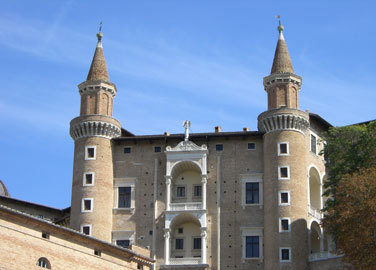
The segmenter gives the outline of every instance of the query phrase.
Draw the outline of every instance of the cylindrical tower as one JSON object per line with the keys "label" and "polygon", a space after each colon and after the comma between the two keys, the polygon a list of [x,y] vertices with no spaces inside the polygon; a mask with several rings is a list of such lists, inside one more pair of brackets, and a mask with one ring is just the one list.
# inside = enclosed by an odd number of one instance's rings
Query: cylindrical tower
{"label": "cylindrical tower", "polygon": [[259,130],[265,132],[263,140],[264,148],[264,253],[265,269],[285,269],[298,270],[307,269],[308,248],[307,244],[307,195],[306,156],[307,151],[305,135],[309,127],[309,114],[298,109],[298,94],[301,84],[301,77],[294,74],[290,58],[282,32],[284,27],[279,25],[278,29],[280,33],[273,64],[271,75],[264,78],[264,86],[268,96],[268,110],[258,117]]}
{"label": "cylindrical tower", "polygon": [[113,99],[116,93],[116,86],[110,82],[102,47],[101,39],[103,35],[100,31],[97,35],[98,41],[88,76],[86,81],[82,83],[78,86],[81,97],[81,103],[80,116],[72,120],[70,124],[70,134],[75,143],[71,209],[71,217],[70,224],[71,228],[105,241],[111,242],[113,198],[113,148],[111,139],[120,136],[121,132],[121,126],[119,122],[112,117]]}

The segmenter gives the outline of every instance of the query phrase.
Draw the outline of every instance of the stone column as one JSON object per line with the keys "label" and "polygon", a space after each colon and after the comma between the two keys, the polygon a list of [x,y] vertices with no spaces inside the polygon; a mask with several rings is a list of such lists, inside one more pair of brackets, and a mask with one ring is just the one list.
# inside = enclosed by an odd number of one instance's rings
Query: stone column
{"label": "stone column", "polygon": [[202,176],[202,182],[201,180],[202,186],[202,209],[206,210],[206,190],[207,180],[206,176]]}
{"label": "stone column", "polygon": [[170,210],[171,196],[171,176],[166,176],[166,210],[168,211]]}
{"label": "stone column", "polygon": [[201,227],[201,262],[202,264],[206,264],[206,246],[207,232],[207,228],[205,227]]}
{"label": "stone column", "polygon": [[167,266],[170,262],[169,263],[170,255],[170,229],[165,229],[165,235],[164,233],[165,243],[165,248],[164,253],[165,251],[164,257],[165,263]]}

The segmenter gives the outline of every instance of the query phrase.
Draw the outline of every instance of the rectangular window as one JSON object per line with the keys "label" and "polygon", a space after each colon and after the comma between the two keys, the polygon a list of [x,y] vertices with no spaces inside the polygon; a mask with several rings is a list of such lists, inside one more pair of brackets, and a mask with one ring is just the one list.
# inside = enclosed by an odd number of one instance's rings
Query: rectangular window
{"label": "rectangular window", "polygon": [[259,183],[246,183],[246,199],[245,203],[248,204],[258,204],[259,202]]}
{"label": "rectangular window", "polygon": [[49,233],[43,232],[42,233],[42,238],[47,239],[49,239]]}
{"label": "rectangular window", "polygon": [[99,256],[101,256],[101,251],[100,250],[96,250],[95,248],[94,253],[94,255]]}
{"label": "rectangular window", "polygon": [[290,232],[290,219],[288,218],[280,218],[280,222],[279,231],[282,232]]}
{"label": "rectangular window", "polygon": [[89,224],[85,225],[81,225],[81,232],[86,235],[91,235],[91,225],[87,225]]}
{"label": "rectangular window", "polygon": [[260,251],[259,253],[260,247],[260,245],[259,236],[246,236],[246,240],[245,238],[246,244],[246,250],[245,254],[246,258],[256,258],[260,257]]}
{"label": "rectangular window", "polygon": [[90,186],[94,185],[94,173],[92,172],[86,172],[85,174],[84,172],[83,182],[83,186]]}
{"label": "rectangular window", "polygon": [[255,147],[255,143],[251,142],[253,143],[248,143],[248,148],[246,149],[251,150],[255,150],[256,146]]}
{"label": "rectangular window", "polygon": [[279,167],[278,176],[279,176],[279,180],[288,180],[290,179],[289,174],[289,167],[287,166],[282,166],[284,167]]}
{"label": "rectangular window", "polygon": [[194,238],[193,241],[193,249],[201,249],[201,238],[197,237],[198,238]]}
{"label": "rectangular window", "polygon": [[130,208],[131,206],[131,187],[118,187],[118,208]]}
{"label": "rectangular window", "polygon": [[185,187],[183,186],[178,186],[177,189],[177,195],[175,196],[180,197],[185,197]]}
{"label": "rectangular window", "polygon": [[86,146],[85,149],[85,160],[95,160],[96,158],[96,146]]}
{"label": "rectangular window", "polygon": [[280,191],[279,194],[279,204],[282,205],[289,205],[290,203],[289,192],[287,191]]}
{"label": "rectangular window", "polygon": [[84,198],[82,201],[82,212],[92,212],[93,206],[93,199],[91,198]]}
{"label": "rectangular window", "polygon": [[311,134],[311,152],[314,152],[312,153],[317,154],[317,137],[315,135]]}
{"label": "rectangular window", "polygon": [[159,146],[155,146],[154,148],[154,152],[158,153],[161,152],[161,147]]}
{"label": "rectangular window", "polygon": [[223,144],[216,144],[216,151],[223,151]]}
{"label": "rectangular window", "polygon": [[124,150],[124,154],[130,154],[131,152],[131,148],[129,147],[125,147]]}
{"label": "rectangular window", "polygon": [[128,239],[126,240],[116,240],[116,245],[126,248],[128,248],[130,245],[130,240]]}
{"label": "rectangular window", "polygon": [[278,146],[278,155],[281,156],[285,155],[289,155],[289,144],[287,143],[279,143]]}
{"label": "rectangular window", "polygon": [[183,228],[178,228],[178,232],[179,234],[183,234]]}
{"label": "rectangular window", "polygon": [[202,186],[200,185],[195,185],[194,188],[194,197],[201,197],[202,195]]}
{"label": "rectangular window", "polygon": [[283,262],[289,262],[291,261],[290,250],[292,249],[288,248],[280,248],[280,261]]}
{"label": "rectangular window", "polygon": [[184,247],[184,240],[185,239],[177,238],[175,242],[175,249],[183,249]]}

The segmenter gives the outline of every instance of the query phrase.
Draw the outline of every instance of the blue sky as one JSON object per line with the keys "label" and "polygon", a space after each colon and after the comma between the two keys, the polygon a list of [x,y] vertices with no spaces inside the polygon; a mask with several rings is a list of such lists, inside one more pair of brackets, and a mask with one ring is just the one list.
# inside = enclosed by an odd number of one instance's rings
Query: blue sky
{"label": "blue sky", "polygon": [[136,134],[183,133],[182,120],[191,120],[191,132],[210,132],[219,124],[224,131],[239,131],[245,126],[257,130],[257,116],[266,109],[266,95],[261,81],[270,71],[278,36],[276,15],[281,14],[284,33],[296,74],[303,76],[303,85],[300,94],[300,108],[319,114],[333,125],[345,125],[375,119],[376,87],[374,81],[375,76],[376,40],[375,1],[263,1],[161,0],[147,1],[41,0],[25,1],[3,0],[0,12],[0,71],[2,82],[0,101],[0,148],[0,178],[4,181],[13,197],[60,208],[69,206],[70,202],[73,156],[73,141],[69,135],[69,121],[79,114],[79,95],[76,86],[85,80],[95,48],[99,21],[103,21],[103,44],[111,81],[117,85],[118,91],[114,106],[114,115],[125,128]]}

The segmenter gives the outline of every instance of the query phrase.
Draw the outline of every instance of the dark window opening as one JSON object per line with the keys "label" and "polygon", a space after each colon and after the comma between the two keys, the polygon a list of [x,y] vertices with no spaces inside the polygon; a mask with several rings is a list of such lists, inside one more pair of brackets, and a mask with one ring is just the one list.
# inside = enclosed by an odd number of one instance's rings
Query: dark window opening
{"label": "dark window opening", "polygon": [[255,150],[255,143],[248,143],[248,150]]}
{"label": "dark window opening", "polygon": [[154,152],[159,153],[157,152],[161,152],[161,147],[159,146],[155,146],[154,148]]}
{"label": "dark window opening", "polygon": [[193,241],[193,248],[196,249],[201,249],[201,238],[194,238]]}
{"label": "dark window opening", "polygon": [[260,247],[259,240],[259,236],[246,236],[246,258],[252,258],[259,257],[259,245]]}
{"label": "dark window opening", "polygon": [[118,208],[130,208],[131,206],[131,187],[119,187],[118,190]]}
{"label": "dark window opening", "polygon": [[223,144],[216,144],[216,151],[223,151]]}
{"label": "dark window opening", "polygon": [[202,195],[202,186],[200,185],[196,185],[198,186],[194,186],[194,197],[201,197]]}
{"label": "dark window opening", "polygon": [[290,259],[290,250],[288,249],[282,249],[281,252],[281,257],[282,261],[289,261]]}
{"label": "dark window opening", "polygon": [[90,235],[90,226],[83,226],[82,228],[82,232],[87,235]]}
{"label": "dark window opening", "polygon": [[95,156],[95,151],[94,147],[88,147],[87,150],[87,157],[90,158],[94,158]]}
{"label": "dark window opening", "polygon": [[89,173],[85,175],[85,182],[88,186],[89,185],[93,184],[93,174]]}
{"label": "dark window opening", "polygon": [[116,245],[126,248],[128,248],[130,245],[130,240],[116,240]]}
{"label": "dark window opening", "polygon": [[283,192],[280,194],[281,198],[281,203],[289,203],[288,194],[287,192]]}
{"label": "dark window opening", "polygon": [[281,222],[281,230],[284,231],[288,231],[289,229],[289,221],[286,219],[282,219]]}
{"label": "dark window opening", "polygon": [[177,197],[185,197],[185,187],[177,187]]}
{"label": "dark window opening", "polygon": [[288,168],[286,167],[281,167],[280,170],[280,177],[283,178],[288,178]]}
{"label": "dark window opening", "polygon": [[255,204],[259,203],[259,183],[246,183],[246,204]]}
{"label": "dark window opening", "polygon": [[176,239],[175,244],[175,249],[183,249],[184,247],[184,239]]}
{"label": "dark window opening", "polygon": [[287,144],[286,143],[282,143],[280,144],[279,145],[280,149],[278,150],[280,150],[280,154],[287,154],[288,152],[287,148]]}
{"label": "dark window opening", "polygon": [[124,150],[125,155],[126,154],[130,154],[131,152],[131,148],[129,147],[125,147]]}

